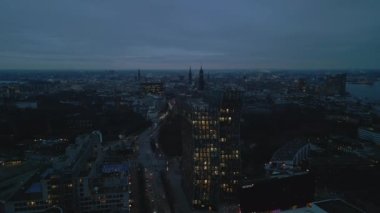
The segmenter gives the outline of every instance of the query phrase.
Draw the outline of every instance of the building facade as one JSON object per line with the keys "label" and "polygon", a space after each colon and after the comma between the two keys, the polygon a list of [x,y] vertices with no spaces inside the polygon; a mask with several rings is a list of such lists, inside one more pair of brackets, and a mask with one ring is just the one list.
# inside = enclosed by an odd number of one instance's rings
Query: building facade
{"label": "building facade", "polygon": [[219,110],[219,133],[220,155],[220,180],[221,200],[228,201],[232,201],[236,198],[236,193],[239,182],[241,167],[240,142],[240,130],[241,104],[241,92],[229,90],[224,92],[221,99]]}
{"label": "building facade", "polygon": [[220,204],[227,202],[229,203],[237,200],[237,190],[239,183],[241,166],[240,149],[240,121],[241,93],[236,91],[226,91],[214,95],[214,100],[208,99],[208,102],[199,99],[190,101],[185,110],[186,123],[183,126],[183,169],[184,187],[193,208],[198,209],[217,209]]}
{"label": "building facade", "polygon": [[190,200],[194,208],[215,209],[218,203],[219,185],[219,141],[218,134],[219,124],[217,120],[217,109],[211,107],[207,104],[201,101],[191,103],[190,110],[187,115],[187,123],[185,127],[184,142],[184,153],[183,157],[184,171],[184,185],[185,189],[188,193],[187,195]]}

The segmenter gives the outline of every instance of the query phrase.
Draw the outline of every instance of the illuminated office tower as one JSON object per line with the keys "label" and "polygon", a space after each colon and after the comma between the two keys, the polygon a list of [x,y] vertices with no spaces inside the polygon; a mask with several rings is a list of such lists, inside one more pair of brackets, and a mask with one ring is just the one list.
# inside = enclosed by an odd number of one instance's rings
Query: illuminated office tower
{"label": "illuminated office tower", "polygon": [[208,103],[200,100],[191,100],[187,105],[185,111],[186,122],[183,126],[183,159],[182,164],[185,191],[187,192],[193,208],[213,209],[217,209],[220,203],[233,203],[236,199],[236,193],[240,175],[241,166],[241,162],[239,146],[240,136],[240,121],[241,93],[233,90],[228,90],[224,92],[212,94],[212,98],[208,98]]}
{"label": "illuminated office tower", "polygon": [[186,123],[184,130],[183,158],[184,186],[188,197],[192,204],[193,208],[216,209],[219,196],[219,143],[218,132],[217,109],[211,107],[202,101],[198,100],[189,104],[189,109],[187,110]]}
{"label": "illuminated office tower", "polygon": [[240,145],[240,125],[241,103],[241,92],[232,90],[226,90],[222,95],[219,110],[219,127],[220,161],[220,193],[221,201],[231,201],[236,200],[236,193],[239,182],[240,172],[241,168]]}

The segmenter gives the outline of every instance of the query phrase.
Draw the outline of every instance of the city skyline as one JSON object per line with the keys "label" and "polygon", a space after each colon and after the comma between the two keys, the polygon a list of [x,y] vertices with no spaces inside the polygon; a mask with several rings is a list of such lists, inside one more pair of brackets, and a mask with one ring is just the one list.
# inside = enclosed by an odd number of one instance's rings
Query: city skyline
{"label": "city skyline", "polygon": [[128,2],[123,1],[107,2],[102,1],[80,2],[44,1],[31,1],[1,2],[0,13],[0,69],[7,69],[139,69],[185,69],[189,65],[196,67],[203,65],[209,69],[379,69],[380,43],[377,38],[380,36],[379,17],[380,2],[370,0],[365,2],[347,1],[329,1],[307,2],[297,0],[282,2],[271,1],[259,2],[248,1],[234,2],[224,1],[190,2],[178,1],[174,2],[164,1],[156,2],[150,1]]}
{"label": "city skyline", "polygon": [[379,84],[380,72],[319,73],[281,72],[226,72],[210,73],[194,69],[194,78],[172,72],[147,72],[136,70],[132,73],[111,71],[95,72],[30,72],[26,71],[0,72],[0,179],[0,212],[17,212],[48,211],[58,208],[66,212],[164,212],[197,212],[202,209],[217,212],[266,212],[270,211],[301,212],[319,211],[330,212],[379,212],[379,189],[376,185],[380,175],[380,115]]}
{"label": "city skyline", "polygon": [[276,0],[192,0],[112,0],[60,1],[56,0],[0,1],[0,213],[59,212],[91,213],[96,212],[135,213],[265,213],[269,212],[302,213],[319,212],[372,213],[380,211],[380,123],[380,0],[321,0],[315,1],[293,0],[282,1]]}

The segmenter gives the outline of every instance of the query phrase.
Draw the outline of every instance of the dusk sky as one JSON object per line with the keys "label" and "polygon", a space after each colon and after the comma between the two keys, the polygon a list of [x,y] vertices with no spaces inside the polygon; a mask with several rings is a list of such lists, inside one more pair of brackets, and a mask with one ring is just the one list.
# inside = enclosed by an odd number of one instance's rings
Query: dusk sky
{"label": "dusk sky", "polygon": [[12,0],[2,0],[0,4],[0,69],[180,69],[186,69],[190,66],[197,67],[201,65],[208,69],[261,69],[266,68],[289,69],[380,69],[380,0],[374,0],[233,0]]}

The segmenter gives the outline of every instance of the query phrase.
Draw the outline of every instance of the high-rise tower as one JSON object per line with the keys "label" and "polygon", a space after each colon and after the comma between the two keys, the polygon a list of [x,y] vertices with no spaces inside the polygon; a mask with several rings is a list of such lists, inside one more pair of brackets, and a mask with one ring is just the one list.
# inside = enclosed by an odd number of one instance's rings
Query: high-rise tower
{"label": "high-rise tower", "polygon": [[236,195],[240,177],[241,167],[240,144],[240,122],[242,99],[241,91],[231,90],[227,90],[223,92],[219,108],[219,133],[220,155],[220,195],[221,201],[232,201],[236,200]]}
{"label": "high-rise tower", "polygon": [[242,97],[241,92],[231,89],[220,92],[210,93],[208,98],[203,100],[197,99],[190,100],[185,106],[184,114],[186,118],[182,129],[183,137],[183,163],[182,167],[183,171],[184,185],[185,189],[194,209],[200,208],[207,209],[217,209],[221,203],[235,203],[237,200],[237,188],[239,184],[241,172],[240,141],[240,117],[242,101]]}
{"label": "high-rise tower", "polygon": [[204,72],[202,68],[202,65],[199,72],[199,82],[198,89],[202,91],[204,90]]}
{"label": "high-rise tower", "polygon": [[188,77],[188,81],[191,86],[192,83],[192,76],[191,65],[189,70]]}
{"label": "high-rise tower", "polygon": [[219,151],[218,128],[217,116],[218,110],[205,102],[200,100],[193,100],[187,105],[186,116],[186,121],[183,127],[183,167],[184,189],[194,209],[216,209],[218,205],[219,195]]}

